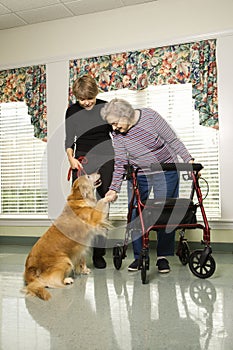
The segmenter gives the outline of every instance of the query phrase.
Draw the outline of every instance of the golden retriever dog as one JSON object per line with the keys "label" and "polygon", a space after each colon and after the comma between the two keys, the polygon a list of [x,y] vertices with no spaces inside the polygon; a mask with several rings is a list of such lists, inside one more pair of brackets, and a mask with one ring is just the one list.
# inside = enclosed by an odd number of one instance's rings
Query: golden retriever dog
{"label": "golden retriever dog", "polygon": [[47,300],[51,298],[51,295],[45,287],[56,288],[63,287],[74,282],[71,275],[75,274],[89,274],[90,272],[86,265],[85,256],[95,234],[106,234],[106,229],[110,227],[108,219],[108,214],[109,204],[105,198],[97,201],[95,195],[95,190],[101,183],[99,174],[95,173],[94,174],[81,176],[74,181],[71,192],[67,199],[67,202],[63,211],[59,217],[47,231],[36,243],[33,247],[26,260],[24,273],[25,287],[24,291],[28,294]]}

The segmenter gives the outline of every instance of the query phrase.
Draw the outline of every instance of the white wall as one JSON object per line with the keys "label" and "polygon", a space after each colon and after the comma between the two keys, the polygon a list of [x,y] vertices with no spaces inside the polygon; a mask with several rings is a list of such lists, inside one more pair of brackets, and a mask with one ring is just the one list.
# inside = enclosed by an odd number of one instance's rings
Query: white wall
{"label": "white wall", "polygon": [[48,144],[49,154],[49,211],[50,217],[54,217],[60,212],[70,185],[66,181],[66,174],[68,167],[64,150],[64,114],[67,106],[68,86],[68,63],[69,59],[152,47],[217,37],[217,45],[219,84],[220,138],[220,156],[222,203],[222,222],[229,228],[233,222],[233,202],[231,198],[231,174],[233,170],[231,138],[232,115],[233,47],[233,23],[232,19],[233,7],[233,0],[198,0],[194,2],[189,0],[160,0],[142,5],[137,5],[105,12],[60,20],[0,31],[0,41],[1,45],[0,58],[0,69],[24,66],[32,64],[46,63],[48,78],[48,132],[49,140]]}
{"label": "white wall", "polygon": [[221,185],[222,215],[223,219],[228,219],[233,221],[232,179],[233,166],[232,149],[233,151],[232,141],[233,119],[233,70],[232,66],[233,58],[233,34],[230,36],[223,37],[218,40],[217,52],[218,70],[219,102],[219,112],[220,134],[220,157]]}
{"label": "white wall", "polygon": [[47,67],[48,91],[47,89],[48,117],[48,172],[49,176],[48,180],[49,196],[49,218],[56,218],[61,211],[64,205],[65,199],[69,191],[70,186],[67,180],[67,172],[69,167],[65,150],[64,142],[65,136],[64,120],[65,113],[68,103],[68,83],[69,61],[58,61],[60,62],[49,63]]}

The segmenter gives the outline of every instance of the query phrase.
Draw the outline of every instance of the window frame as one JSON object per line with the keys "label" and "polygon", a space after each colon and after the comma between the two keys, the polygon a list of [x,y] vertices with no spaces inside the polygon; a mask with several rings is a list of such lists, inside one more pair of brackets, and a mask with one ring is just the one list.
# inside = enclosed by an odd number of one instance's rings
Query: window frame
{"label": "window frame", "polygon": [[[0,219],[12,219],[19,220],[31,219],[35,220],[48,218],[48,185],[47,162],[47,144],[34,136],[34,128],[31,122],[31,117],[28,113],[28,106],[23,102],[9,102],[0,104],[0,128],[1,138],[0,142],[1,146],[0,161]],[[15,194],[17,201],[11,197]]]}

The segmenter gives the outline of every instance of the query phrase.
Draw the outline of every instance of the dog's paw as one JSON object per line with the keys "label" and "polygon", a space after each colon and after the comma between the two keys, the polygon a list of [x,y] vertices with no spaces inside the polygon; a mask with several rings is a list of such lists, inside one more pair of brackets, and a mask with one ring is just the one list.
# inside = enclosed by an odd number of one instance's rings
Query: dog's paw
{"label": "dog's paw", "polygon": [[87,275],[91,273],[91,269],[90,269],[86,267],[85,268],[81,270],[81,274]]}
{"label": "dog's paw", "polygon": [[97,202],[96,207],[96,209],[98,209],[102,211],[103,210],[108,210],[109,208],[109,200],[105,197],[101,199]]}
{"label": "dog's paw", "polygon": [[108,203],[109,201],[107,197],[103,197],[105,198],[101,198],[99,201],[99,203]]}
{"label": "dog's paw", "polygon": [[63,282],[65,285],[69,285],[74,283],[74,280],[70,277],[66,277],[68,278],[65,278]]}

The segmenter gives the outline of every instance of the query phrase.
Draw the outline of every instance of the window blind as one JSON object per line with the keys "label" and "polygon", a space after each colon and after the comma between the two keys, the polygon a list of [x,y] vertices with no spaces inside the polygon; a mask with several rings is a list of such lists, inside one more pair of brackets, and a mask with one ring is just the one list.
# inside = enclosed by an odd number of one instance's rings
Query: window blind
{"label": "window blind", "polygon": [[48,212],[47,178],[47,166],[46,143],[34,137],[34,130],[30,120],[28,113],[27,107],[24,102],[14,102],[12,103],[4,103],[0,104],[0,216],[11,215],[16,216],[29,215],[31,216],[44,215]]}
{"label": "window blind", "polygon": [[[136,108],[148,107],[152,108],[161,114],[173,128],[178,136],[186,146],[196,162],[201,163],[204,167],[201,173],[203,178],[208,182],[208,188],[205,181],[200,180],[201,189],[204,197],[208,194],[204,201],[204,205],[208,219],[215,219],[221,217],[220,196],[219,173],[219,156],[218,131],[209,127],[199,126],[199,113],[194,108],[194,102],[192,99],[192,84],[173,84],[171,85],[152,86],[140,91],[133,91],[126,89],[117,90],[104,93],[100,93],[98,97],[108,101],[116,97],[126,99]],[[110,215],[113,218],[118,218],[125,219],[127,214],[127,199],[126,182],[124,182],[118,200],[113,204],[111,204]],[[184,181],[181,175],[180,192],[180,197],[185,197],[189,198],[191,185],[189,181]]]}
{"label": "window blind", "polygon": [[[0,215],[27,216],[35,216],[47,214],[48,209],[47,186],[47,165],[46,144],[33,136],[33,128],[31,124],[26,105],[22,102],[0,103]],[[200,126],[198,112],[194,110],[194,105],[192,99],[192,84],[173,84],[175,85],[151,86],[141,91],[133,91],[125,89],[99,94],[99,97],[108,101],[115,97],[127,99],[135,108],[150,107],[158,111],[170,124],[184,143],[196,161],[203,164],[202,176],[206,179],[209,185],[209,192],[204,204],[209,219],[219,218],[221,215],[219,182],[218,131],[212,128]],[[117,201],[111,205],[110,214],[111,218],[126,219],[128,198],[127,200],[126,181],[124,181],[121,192]],[[189,196],[190,188],[188,183],[183,182],[181,177],[181,185],[180,196]],[[201,181],[202,191],[204,195],[207,189],[205,182]]]}

